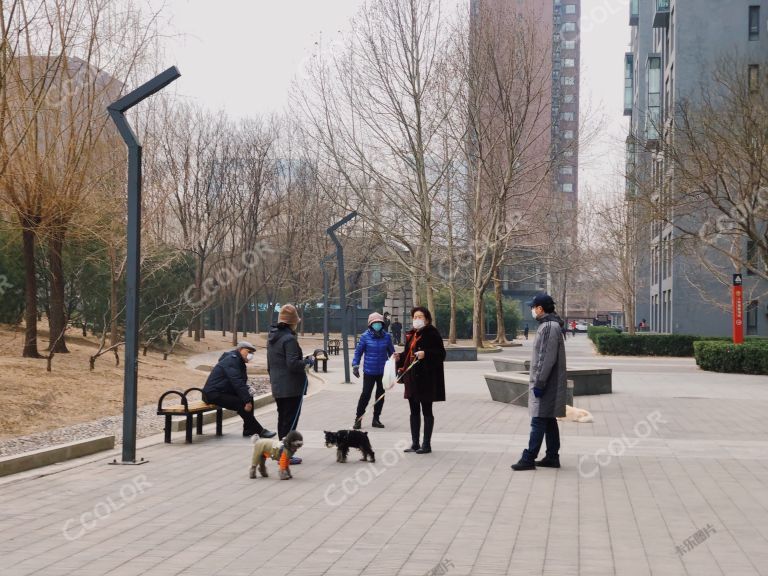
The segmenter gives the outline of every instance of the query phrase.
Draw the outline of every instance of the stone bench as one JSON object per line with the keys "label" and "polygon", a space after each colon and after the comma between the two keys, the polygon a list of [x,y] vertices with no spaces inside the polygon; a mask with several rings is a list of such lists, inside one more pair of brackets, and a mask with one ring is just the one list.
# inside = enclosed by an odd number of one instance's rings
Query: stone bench
{"label": "stone bench", "polygon": [[[605,394],[612,394],[612,368],[573,365],[566,368],[567,378],[574,381],[574,396]],[[504,373],[508,372],[523,373],[528,373],[530,369],[530,360],[507,357],[494,358],[494,365],[497,372]]]}
{"label": "stone bench", "polygon": [[530,370],[530,359],[523,359],[507,357],[493,358],[494,365],[497,372],[526,372]]}
{"label": "stone bench", "polygon": [[[492,400],[524,407],[528,407],[529,379],[528,373],[501,373],[497,372],[495,373],[487,373],[484,375]],[[566,395],[566,404],[573,406],[574,386],[574,381],[568,380]]]}
{"label": "stone bench", "polygon": [[445,362],[460,361],[477,361],[477,347],[455,347],[446,347],[446,355]]}

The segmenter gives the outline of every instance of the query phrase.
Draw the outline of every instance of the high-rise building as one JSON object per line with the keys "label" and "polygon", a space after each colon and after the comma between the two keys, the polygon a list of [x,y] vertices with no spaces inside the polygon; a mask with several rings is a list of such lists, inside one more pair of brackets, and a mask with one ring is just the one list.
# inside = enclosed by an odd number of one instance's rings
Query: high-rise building
{"label": "high-rise building", "polygon": [[[535,41],[541,45],[536,47],[551,56],[539,74],[546,79],[546,114],[536,115],[530,122],[530,134],[536,134],[536,142],[525,152],[549,159],[552,163],[539,168],[547,173],[539,209],[550,212],[552,217],[550,225],[561,232],[564,254],[575,239],[576,231],[576,214],[579,192],[578,168],[580,56],[580,30],[581,0],[471,0],[470,4],[474,22],[472,31],[482,30],[484,19],[493,19],[505,22],[523,21],[535,27]],[[553,273],[545,264],[547,260],[531,250],[520,249],[514,253],[501,271],[505,294],[521,300],[545,289],[558,293],[558,285],[562,285],[564,295],[567,281]]]}
{"label": "high-rise building", "polygon": [[[640,253],[637,281],[636,321],[646,320],[651,331],[663,333],[683,333],[709,335],[727,335],[731,332],[730,287],[721,280],[727,271],[744,272],[745,293],[749,295],[745,303],[745,334],[750,335],[768,335],[767,283],[748,271],[734,269],[726,256],[712,252],[706,264],[685,249],[685,240],[675,222],[682,218],[675,209],[675,176],[672,162],[664,156],[664,143],[672,137],[677,104],[684,102],[696,102],[702,92],[702,86],[712,82],[712,72],[726,56],[733,56],[759,78],[759,70],[768,66],[768,0],[630,0],[631,51],[625,54],[624,113],[631,118],[626,150],[627,198],[662,203],[664,217],[655,217],[639,231]],[[749,249],[745,238],[743,250]],[[714,273],[715,269],[721,272],[720,278]],[[691,218],[691,210],[684,216]]]}

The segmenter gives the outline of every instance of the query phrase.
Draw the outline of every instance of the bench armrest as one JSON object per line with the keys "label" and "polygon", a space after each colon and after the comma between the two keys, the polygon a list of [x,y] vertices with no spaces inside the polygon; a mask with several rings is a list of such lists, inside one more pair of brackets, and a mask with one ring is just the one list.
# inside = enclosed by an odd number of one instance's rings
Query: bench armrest
{"label": "bench armrest", "polygon": [[158,414],[162,414],[162,404],[165,397],[169,395],[174,394],[179,396],[186,412],[188,407],[188,403],[186,397],[186,392],[182,394],[182,393],[176,390],[170,390],[162,394],[158,402],[158,406],[157,411]]}

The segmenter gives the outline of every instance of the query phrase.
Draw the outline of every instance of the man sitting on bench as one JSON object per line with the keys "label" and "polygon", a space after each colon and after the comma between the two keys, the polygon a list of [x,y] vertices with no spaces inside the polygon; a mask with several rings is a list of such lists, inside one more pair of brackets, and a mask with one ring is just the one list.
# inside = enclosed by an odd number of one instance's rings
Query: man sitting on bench
{"label": "man sitting on bench", "polygon": [[245,341],[240,341],[235,350],[223,354],[211,372],[203,389],[203,401],[236,411],[243,421],[243,436],[249,437],[257,434],[264,439],[274,437],[276,433],[263,428],[253,415],[253,403],[247,381],[246,362],[251,360],[256,349],[253,345]]}

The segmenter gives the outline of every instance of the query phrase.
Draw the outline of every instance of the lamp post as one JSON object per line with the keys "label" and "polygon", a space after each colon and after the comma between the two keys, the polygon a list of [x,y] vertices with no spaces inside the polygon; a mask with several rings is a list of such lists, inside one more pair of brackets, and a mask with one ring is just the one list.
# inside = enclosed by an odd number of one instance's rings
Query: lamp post
{"label": "lamp post", "polygon": [[339,228],[353,219],[357,216],[357,212],[353,211],[336,223],[327,229],[327,233],[336,246],[336,252],[339,280],[340,300],[341,322],[341,333],[343,349],[345,378],[344,383],[350,383],[349,352],[347,337],[346,291],[343,252],[343,248],[335,233]]}
{"label": "lamp post", "polygon": [[142,187],[142,145],[125,117],[125,112],[180,77],[178,69],[173,66],[110,105],[107,109],[128,148],[128,200],[126,282],[126,318],[124,382],[123,437],[122,464],[136,464],[137,369],[138,355],[139,299],[140,281],[141,221]]}
{"label": "lamp post", "polygon": [[334,256],[326,256],[321,259],[320,264],[323,276],[323,348],[327,354],[328,349],[329,331],[329,283],[328,272],[326,267],[326,263],[332,260]]}

